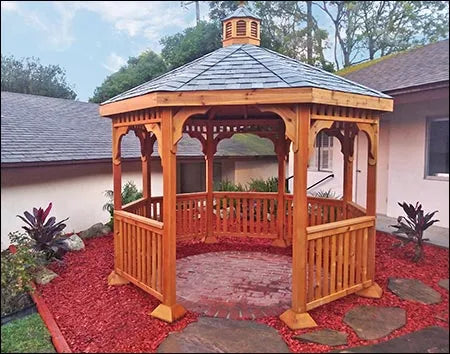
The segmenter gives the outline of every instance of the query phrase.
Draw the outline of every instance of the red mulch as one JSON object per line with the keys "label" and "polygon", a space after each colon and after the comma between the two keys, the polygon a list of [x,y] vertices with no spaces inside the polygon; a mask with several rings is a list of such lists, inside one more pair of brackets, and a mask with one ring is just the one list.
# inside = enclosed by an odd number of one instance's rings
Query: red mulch
{"label": "red mulch", "polygon": [[[133,285],[111,287],[107,285],[107,277],[113,267],[113,255],[112,238],[108,236],[87,240],[85,251],[68,253],[63,264],[56,264],[52,267],[60,276],[47,285],[39,287],[43,297],[54,316],[71,349],[77,352],[154,352],[169,332],[180,330],[198,318],[195,313],[190,312],[182,319],[171,325],[153,318],[148,315],[160,302]],[[429,245],[425,245],[425,260],[417,264],[411,262],[403,248],[391,248],[397,242],[395,238],[387,234],[377,233],[376,272],[376,281],[385,291],[382,298],[377,300],[363,298],[352,295],[312,310],[310,314],[321,328],[328,328],[348,332],[348,347],[370,344],[387,340],[432,325],[448,327],[448,292],[437,285],[439,279],[448,278],[448,250]],[[341,321],[345,313],[353,307],[361,304],[383,306],[397,306],[407,310],[407,324],[381,340],[369,341],[360,340],[352,330]],[[387,278],[391,277],[418,278],[442,294],[442,303],[434,305],[426,305],[402,300],[387,289]],[[250,239],[248,240],[228,240],[219,244],[189,244],[178,247],[177,258],[206,252],[230,250],[264,251],[282,254],[291,254],[291,248],[283,249],[271,247],[269,241]],[[276,317],[269,317],[258,320],[277,329],[293,352],[323,352],[347,347],[345,346],[331,348],[327,346],[300,342],[292,338],[293,334],[303,333],[310,330],[292,331]],[[436,317],[445,317],[445,321]]]}

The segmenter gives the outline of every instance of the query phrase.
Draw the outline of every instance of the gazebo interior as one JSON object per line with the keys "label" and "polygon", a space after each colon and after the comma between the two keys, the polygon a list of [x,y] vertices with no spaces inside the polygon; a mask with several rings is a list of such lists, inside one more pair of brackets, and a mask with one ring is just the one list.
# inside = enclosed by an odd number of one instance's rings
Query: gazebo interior
{"label": "gazebo interior", "polygon": [[[381,297],[381,289],[375,282],[375,238],[376,174],[379,116],[384,111],[393,111],[392,98],[381,93],[260,47],[260,19],[243,6],[223,20],[223,47],[203,57],[104,102],[100,107],[100,114],[111,119],[113,131],[114,233],[115,266],[108,280],[112,286],[132,282],[162,302],[150,315],[171,323],[184,315],[185,309],[176,302],[176,242],[196,240],[208,243],[220,242],[222,237],[246,237],[269,238],[276,247],[292,247],[292,305],[279,317],[292,329],[316,326],[308,310],[353,293],[370,297]],[[219,192],[213,190],[213,162],[218,143],[238,133],[247,133],[270,139],[273,143],[278,160],[278,193],[240,192]],[[343,195],[340,200],[307,196],[307,167],[317,134],[322,131],[340,141],[343,158]],[[198,193],[176,194],[176,160],[177,144],[184,134],[200,140],[206,163],[206,191]],[[131,130],[140,139],[144,198],[122,206],[121,193],[121,138]],[[353,152],[355,136],[361,131],[368,136],[367,192],[365,206],[358,205],[352,201]],[[150,187],[151,173],[150,158],[156,141],[163,171],[163,196],[152,196]],[[290,149],[294,167],[293,193],[285,191],[286,165]]]}

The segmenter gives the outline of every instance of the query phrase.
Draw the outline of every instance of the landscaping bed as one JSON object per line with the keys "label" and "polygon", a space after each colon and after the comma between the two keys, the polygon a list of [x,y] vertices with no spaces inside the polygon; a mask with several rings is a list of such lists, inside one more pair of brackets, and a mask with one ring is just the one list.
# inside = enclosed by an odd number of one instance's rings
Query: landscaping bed
{"label": "landscaping bed", "polygon": [[[81,352],[154,352],[170,331],[178,331],[197,319],[198,315],[189,311],[185,317],[172,325],[153,318],[148,315],[160,302],[132,284],[116,287],[107,286],[107,277],[113,268],[113,241],[111,235],[86,240],[86,250],[67,254],[63,264],[54,264],[50,267],[60,276],[47,285],[38,287],[72,351]],[[376,281],[384,290],[383,298],[377,300],[364,298],[352,295],[312,310],[310,313],[320,328],[332,329],[348,333],[348,345],[335,347],[302,342],[292,337],[294,335],[313,331],[309,329],[292,331],[276,317],[267,317],[257,320],[276,328],[293,352],[324,352],[332,350],[377,343],[430,326],[439,326],[448,328],[448,292],[437,284],[440,280],[448,277],[448,250],[425,244],[425,259],[418,263],[413,263],[404,248],[391,248],[398,240],[390,235],[377,233],[376,268]],[[358,305],[366,305],[399,307],[407,311],[407,322],[405,326],[378,340],[365,341],[360,339],[352,329],[343,322],[343,317],[347,311]],[[284,249],[271,247],[268,240],[235,240],[227,239],[218,244],[192,244],[180,245],[177,249],[177,258],[208,252],[234,250],[268,252],[287,255],[291,255],[291,248]],[[388,290],[387,286],[389,277],[419,279],[441,294],[442,300],[439,304],[428,305],[403,300]]]}

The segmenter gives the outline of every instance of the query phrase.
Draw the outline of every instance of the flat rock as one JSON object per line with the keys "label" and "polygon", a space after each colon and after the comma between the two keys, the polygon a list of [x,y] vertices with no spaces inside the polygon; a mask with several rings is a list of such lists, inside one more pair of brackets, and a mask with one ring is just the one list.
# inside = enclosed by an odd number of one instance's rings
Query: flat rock
{"label": "flat rock", "polygon": [[393,331],[405,325],[406,321],[406,311],[397,307],[382,307],[361,305],[352,309],[346,313],[343,320],[348,325],[353,328],[359,338],[366,340],[371,340],[381,338],[389,334]]}
{"label": "flat rock", "polygon": [[43,267],[37,271],[34,276],[35,280],[36,283],[39,284],[43,285],[47,284],[52,281],[52,280],[58,276],[56,273],[47,268]]}
{"label": "flat rock", "polygon": [[446,328],[432,326],[434,327],[428,327],[421,330],[398,337],[391,340],[376,344],[367,346],[356,347],[339,351],[341,353],[449,353],[449,332]]}
{"label": "flat rock", "polygon": [[290,353],[286,344],[281,338],[275,329],[266,325],[252,321],[229,320],[218,318],[199,317],[197,322],[192,323],[180,332],[172,332],[162,343],[157,350],[158,353]]}
{"label": "flat rock", "polygon": [[438,284],[439,286],[447,290],[448,292],[449,290],[449,279],[443,279],[438,282]]}
{"label": "flat rock", "polygon": [[306,333],[292,337],[294,338],[303,341],[307,342],[311,342],[325,345],[332,346],[347,345],[347,334],[343,332],[338,331],[329,329],[323,329],[312,332]]}
{"label": "flat rock", "polygon": [[111,232],[111,230],[109,226],[105,225],[102,223],[96,223],[89,228],[85,230],[80,232],[79,235],[82,239],[93,238],[91,237],[101,236],[105,235]]}
{"label": "flat rock", "polygon": [[436,291],[419,280],[415,279],[393,278],[389,278],[388,287],[392,292],[404,300],[408,300],[418,302],[429,305],[430,304],[435,304],[441,302],[441,295]]}
{"label": "flat rock", "polygon": [[70,251],[79,251],[84,249],[85,247],[83,240],[78,236],[78,235],[74,234],[73,235],[64,240],[64,242]]}

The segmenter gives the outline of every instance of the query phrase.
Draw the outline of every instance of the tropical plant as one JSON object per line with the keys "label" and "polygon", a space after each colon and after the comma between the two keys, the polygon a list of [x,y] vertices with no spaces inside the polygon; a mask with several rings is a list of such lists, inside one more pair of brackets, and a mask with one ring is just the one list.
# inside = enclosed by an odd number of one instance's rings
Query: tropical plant
{"label": "tropical plant", "polygon": [[265,180],[261,178],[254,179],[252,178],[250,182],[246,185],[248,185],[248,190],[254,192],[277,192],[278,190],[278,178],[276,177],[271,177]]}
{"label": "tropical plant", "polygon": [[340,195],[331,189],[327,189],[329,190],[320,190],[312,193],[313,196],[316,197],[321,198],[336,199],[340,199],[341,197]]}
{"label": "tropical plant", "polygon": [[405,213],[407,217],[403,216],[399,216],[397,219],[397,225],[389,225],[397,230],[393,234],[404,234],[407,238],[405,242],[401,242],[398,246],[403,246],[412,241],[416,243],[415,248],[415,253],[413,259],[413,261],[417,262],[423,258],[423,242],[429,240],[424,238],[423,237],[423,232],[439,220],[435,219],[432,220],[433,216],[439,211],[435,211],[425,214],[421,204],[417,201],[415,206],[404,202],[402,203],[398,203]]}
{"label": "tropical plant", "polygon": [[47,219],[52,207],[52,203],[51,202],[45,210],[41,208],[33,208],[33,214],[27,211],[23,212],[25,217],[18,215],[17,216],[28,225],[22,227],[27,233],[31,240],[31,247],[37,251],[42,251],[46,256],[49,261],[54,258],[61,259],[68,249],[65,241],[66,237],[62,235],[62,230],[67,226],[63,222],[69,219],[67,218],[56,223],[56,217],[50,217],[47,221]]}
{"label": "tropical plant", "polygon": [[[122,194],[122,204],[125,205],[134,201],[138,199],[142,198],[142,190],[140,192],[133,181],[129,181],[123,186],[121,196]],[[113,220],[114,210],[114,194],[112,190],[106,190],[104,194],[108,199],[108,202],[103,205],[103,210],[106,211],[110,214],[110,220],[107,224],[112,230],[114,224]]]}

